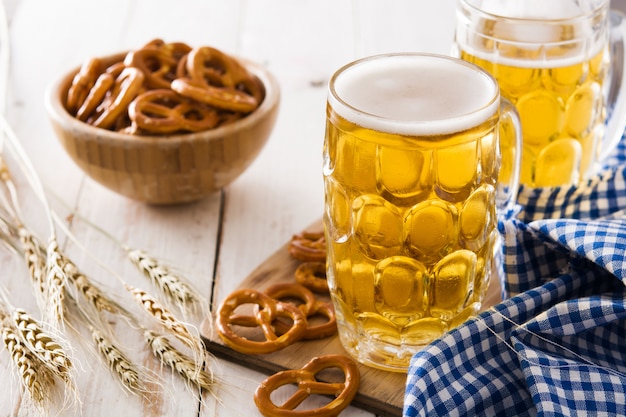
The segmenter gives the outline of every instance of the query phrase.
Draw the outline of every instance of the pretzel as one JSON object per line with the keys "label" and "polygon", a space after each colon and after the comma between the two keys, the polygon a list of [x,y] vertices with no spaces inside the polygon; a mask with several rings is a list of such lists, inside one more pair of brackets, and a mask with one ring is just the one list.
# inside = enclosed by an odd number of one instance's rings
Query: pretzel
{"label": "pretzel", "polygon": [[110,65],[106,68],[105,72],[110,74],[115,78],[117,78],[121,73],[124,69],[126,67],[123,61],[119,61]]}
{"label": "pretzel", "polygon": [[96,110],[98,106],[102,103],[108,91],[111,89],[115,82],[115,77],[109,73],[104,72],[98,77],[80,106],[76,112],[76,118],[82,121],[86,121]]}
{"label": "pretzel", "polygon": [[[292,304],[288,303],[277,302],[262,292],[251,289],[242,289],[232,292],[220,305],[217,313],[216,324],[219,335],[226,345],[239,352],[249,354],[261,354],[274,352],[301,339],[305,334],[307,322],[304,313]],[[265,340],[259,341],[251,340],[239,335],[233,330],[233,326],[258,327],[262,330]],[[277,335],[272,327],[272,323],[279,317],[285,317],[292,321],[292,327],[283,334]],[[238,307],[247,304],[254,304],[259,307],[252,315],[242,315],[234,313]]]}
{"label": "pretzel", "polygon": [[165,42],[163,39],[159,38],[154,38],[145,44],[141,49],[148,48],[159,48],[165,44]]}
{"label": "pretzel", "polygon": [[[297,306],[305,315],[307,319],[307,326],[303,339],[310,340],[324,338],[335,334],[337,330],[335,312],[330,304],[316,299],[315,295],[307,288],[299,284],[293,283],[278,283],[264,290],[265,294],[276,300],[281,301],[288,298],[295,298],[303,303]],[[273,324],[278,334],[288,331],[289,325],[281,320],[276,320]],[[325,317],[327,320],[321,324],[313,325],[309,322],[311,317],[320,315]]]}
{"label": "pretzel", "polygon": [[176,70],[178,63],[178,59],[162,47],[143,47],[145,48],[129,52],[124,59],[124,64],[128,67],[133,67],[138,69],[145,74],[145,78],[146,86],[151,89],[170,88],[170,84],[176,76]]}
{"label": "pretzel", "polygon": [[249,94],[231,87],[217,87],[198,81],[182,78],[178,78],[171,82],[171,88],[180,94],[208,105],[214,106],[221,109],[245,113],[250,113],[259,106],[257,100]]}
{"label": "pretzel", "polygon": [[324,233],[323,231],[315,232],[304,231],[292,236],[288,250],[291,256],[296,259],[302,261],[326,261],[326,243]]}
{"label": "pretzel", "polygon": [[160,134],[167,134],[182,131],[193,132],[210,129],[216,126],[220,120],[216,111],[212,109],[184,98],[169,89],[156,89],[144,92],[131,102],[128,109],[128,114],[131,120],[143,131]]}
{"label": "pretzel", "polygon": [[[67,110],[79,120],[106,129],[137,135],[149,133],[159,135],[202,131],[228,124],[240,119],[256,109],[265,97],[264,84],[236,59],[214,48],[206,46],[194,48],[182,42],[167,43],[156,37],[137,50],[131,51],[105,68],[103,59],[93,58],[84,62],[68,88],[65,103]],[[168,90],[181,96],[176,99],[170,92],[164,97],[159,96],[162,92],[151,94],[137,101],[131,111],[130,104],[143,91]],[[140,77],[141,83],[133,82]]]}
{"label": "pretzel", "polygon": [[295,276],[296,282],[317,293],[328,293],[329,291],[328,282],[326,276],[326,266],[325,262],[304,262],[298,266],[295,272]]}
{"label": "pretzel", "polygon": [[262,98],[262,92],[258,83],[238,61],[212,47],[205,46],[193,49],[186,55],[184,68],[179,67],[177,71],[178,78],[172,82],[171,88],[180,94],[222,109],[247,113],[257,108]]}
{"label": "pretzel", "polygon": [[144,74],[136,68],[125,68],[116,79],[106,96],[101,105],[103,109],[102,113],[91,122],[94,126],[107,129],[112,126],[115,122],[127,109],[132,100],[141,92],[144,78]]}
{"label": "pretzel", "polygon": [[84,102],[90,91],[96,82],[97,79],[102,71],[102,63],[100,59],[96,58],[91,58],[83,63],[78,72],[74,77],[67,93],[66,104],[67,109],[72,113],[76,112]]}
{"label": "pretzel", "polygon": [[183,42],[172,42],[168,43],[165,43],[159,47],[164,51],[174,58],[177,62],[183,57],[187,55],[192,49],[189,45]]}
{"label": "pretzel", "polygon": [[[260,412],[266,417],[335,417],[348,406],[356,395],[360,382],[360,376],[357,364],[351,359],[344,355],[333,354],[315,357],[299,370],[285,370],[272,375],[263,381],[257,388],[254,395],[255,402]],[[301,410],[295,409],[311,395],[320,395],[335,396],[333,400],[320,408]],[[282,405],[278,406],[271,399],[272,392],[287,384],[295,384],[297,389]],[[344,376],[343,382],[321,382],[315,376],[327,368],[339,368]]]}
{"label": "pretzel", "polygon": [[223,126],[234,122],[241,119],[244,115],[242,113],[234,112],[227,112],[223,111],[225,112],[219,112],[220,119],[219,126]]}
{"label": "pretzel", "polygon": [[214,48],[207,46],[193,49],[188,55],[186,61],[186,69],[189,76],[192,80],[212,84],[218,84],[225,87],[231,87],[235,88],[249,77],[247,70],[237,61],[226,54]]}

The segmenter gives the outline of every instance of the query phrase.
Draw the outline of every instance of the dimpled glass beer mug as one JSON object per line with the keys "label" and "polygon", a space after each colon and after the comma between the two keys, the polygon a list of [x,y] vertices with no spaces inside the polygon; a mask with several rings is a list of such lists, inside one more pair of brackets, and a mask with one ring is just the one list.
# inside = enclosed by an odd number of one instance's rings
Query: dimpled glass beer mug
{"label": "dimpled glass beer mug", "polygon": [[[624,75],[623,36],[624,30],[623,15],[609,11],[610,0],[457,0],[457,20],[455,40],[455,55],[484,68],[496,78],[501,88],[501,94],[516,105],[522,123],[523,143],[520,182],[532,187],[561,186],[577,185],[597,172],[600,163],[613,149],[622,136],[625,123],[624,95],[620,91]],[[503,154],[507,163],[507,142],[503,140]]]}
{"label": "dimpled glass beer mug", "polygon": [[496,80],[479,67],[456,58],[425,54],[386,54],[361,59],[338,69],[329,82],[323,164],[325,195],[324,221],[327,244],[327,278],[337,317],[340,339],[347,352],[363,363],[388,370],[406,371],[411,357],[415,352],[478,312],[491,278],[494,253],[499,244],[497,228],[497,206],[504,207],[511,202],[517,190],[515,169],[507,186],[498,182],[500,168],[499,125],[505,121],[519,131],[514,107],[501,103]]}

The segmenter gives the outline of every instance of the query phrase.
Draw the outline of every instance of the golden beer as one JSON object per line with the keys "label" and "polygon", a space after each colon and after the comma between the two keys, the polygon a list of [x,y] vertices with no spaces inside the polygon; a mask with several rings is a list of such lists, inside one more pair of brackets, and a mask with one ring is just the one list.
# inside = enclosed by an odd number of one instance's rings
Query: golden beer
{"label": "golden beer", "polygon": [[[594,166],[604,134],[604,123],[606,114],[602,89],[607,67],[606,59],[607,53],[602,51],[590,59],[562,67],[554,67],[534,68],[514,65],[496,64],[461,50],[461,57],[482,67],[491,72],[500,84],[501,94],[515,104],[520,116],[524,141],[520,179],[521,183],[539,187],[575,184],[587,177],[593,172]],[[528,61],[519,63],[529,65]]]}
{"label": "golden beer", "polygon": [[500,161],[498,137],[499,103],[498,89],[493,79],[478,68],[455,59],[428,55],[409,54],[378,56],[358,61],[338,71],[330,83],[324,151],[325,211],[324,217],[328,252],[328,280],[338,320],[340,338],[347,351],[361,362],[386,369],[405,371],[412,355],[419,349],[478,312],[490,279],[495,246],[498,239],[495,201]]}
{"label": "golden beer", "polygon": [[[520,175],[520,183],[535,187],[575,185],[594,174],[605,135],[606,108],[604,89],[609,67],[607,8],[605,1],[580,2],[580,6],[587,4],[598,9],[577,11],[572,0],[560,0],[554,3],[523,0],[501,0],[489,2],[479,2],[472,0],[459,0],[459,6],[456,42],[461,58],[480,66],[492,74],[498,81],[502,94],[516,106],[521,120],[523,141]],[[504,165],[509,163],[506,138],[503,138]]]}

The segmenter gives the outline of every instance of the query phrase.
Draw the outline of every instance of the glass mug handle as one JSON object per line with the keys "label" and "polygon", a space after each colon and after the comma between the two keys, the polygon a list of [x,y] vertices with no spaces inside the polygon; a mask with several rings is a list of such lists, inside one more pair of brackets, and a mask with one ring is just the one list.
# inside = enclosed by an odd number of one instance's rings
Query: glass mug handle
{"label": "glass mug handle", "polygon": [[604,138],[602,142],[599,160],[602,163],[613,150],[622,138],[626,124],[626,91],[623,90],[626,85],[626,52],[625,48],[626,28],[626,16],[620,12],[611,9],[609,16],[610,42],[610,82],[607,94],[607,101],[606,105],[608,114]]}
{"label": "glass mug handle", "polygon": [[510,101],[501,96],[500,110],[499,133],[500,137],[501,167],[496,193],[496,205],[498,216],[508,218],[515,209],[517,194],[519,187],[519,181],[521,165],[522,137],[522,131],[519,115],[515,107]]}

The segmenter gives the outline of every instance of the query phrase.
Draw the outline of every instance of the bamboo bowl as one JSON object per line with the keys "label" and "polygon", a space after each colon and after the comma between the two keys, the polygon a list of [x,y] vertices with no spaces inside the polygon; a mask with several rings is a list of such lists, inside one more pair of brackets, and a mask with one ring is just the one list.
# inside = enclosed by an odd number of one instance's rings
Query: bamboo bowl
{"label": "bamboo bowl", "polygon": [[[49,87],[46,96],[46,109],[53,128],[62,146],[75,163],[91,178],[105,187],[131,199],[158,205],[185,203],[201,199],[225,187],[238,177],[256,158],[269,138],[277,117],[280,98],[279,86],[274,76],[262,66],[253,62],[241,59],[246,68],[262,82],[265,90],[265,96],[260,106],[249,115],[230,124],[207,131],[166,136],[141,136],[122,133],[95,127],[72,116],[65,108],[65,97],[78,67],[64,74]],[[103,58],[103,62],[118,62],[125,53]]]}

